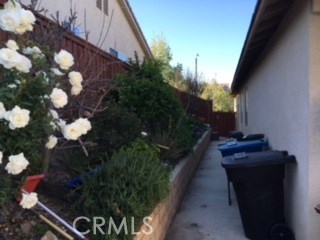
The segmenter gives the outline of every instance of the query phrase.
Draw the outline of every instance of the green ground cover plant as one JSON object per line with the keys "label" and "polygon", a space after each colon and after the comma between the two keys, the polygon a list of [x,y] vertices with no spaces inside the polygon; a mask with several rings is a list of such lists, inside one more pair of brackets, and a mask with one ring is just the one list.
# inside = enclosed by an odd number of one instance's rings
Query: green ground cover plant
{"label": "green ground cover plant", "polygon": [[[100,170],[92,177],[85,178],[85,183],[80,189],[82,193],[78,201],[77,205],[84,215],[91,219],[95,216],[102,216],[107,219],[111,217],[118,227],[125,217],[129,227],[134,224],[135,232],[139,231],[141,225],[144,217],[149,215],[158,203],[167,196],[169,189],[169,179],[170,169],[160,162],[157,148],[141,139],[137,139],[128,147],[122,148],[112,156],[110,160],[103,164]],[[133,235],[121,231],[119,235],[114,232],[109,233],[108,238],[102,234],[92,235],[90,239],[132,239]],[[104,232],[108,233],[108,225],[105,225]],[[132,219],[134,219],[134,223],[131,223]],[[87,228],[91,226],[81,226]]]}

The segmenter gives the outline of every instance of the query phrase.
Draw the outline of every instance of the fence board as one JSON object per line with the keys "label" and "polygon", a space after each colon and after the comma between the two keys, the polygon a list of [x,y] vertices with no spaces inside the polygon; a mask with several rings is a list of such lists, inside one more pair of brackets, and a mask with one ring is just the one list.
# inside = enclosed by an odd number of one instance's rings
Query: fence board
{"label": "fence board", "polygon": [[[98,79],[108,80],[112,78],[117,74],[126,72],[130,69],[130,65],[126,63],[121,61],[110,54],[100,49],[94,45],[70,32],[65,32],[63,35],[61,46],[66,50],[70,52],[74,56],[76,64],[76,68],[84,75],[84,79],[91,79],[101,72]],[[44,35],[39,26],[49,29],[52,27],[57,27],[56,23],[44,16],[36,13],[36,25],[33,33],[35,33],[36,39],[40,37],[40,40]],[[10,35],[11,38],[12,34],[0,30],[0,41],[5,42]],[[2,7],[7,0],[0,0],[0,7]],[[56,42],[60,40],[55,39]]]}
{"label": "fence board", "polygon": [[212,123],[212,100],[205,100],[201,98],[191,95],[185,92],[179,90],[173,87],[173,91],[180,101],[182,105],[188,114],[196,116],[196,118],[202,121],[211,125]]}
{"label": "fence board", "polygon": [[212,127],[214,132],[218,132],[219,136],[222,136],[227,137],[229,134],[229,132],[235,130],[236,126],[236,122],[235,113],[233,112],[212,112]]}

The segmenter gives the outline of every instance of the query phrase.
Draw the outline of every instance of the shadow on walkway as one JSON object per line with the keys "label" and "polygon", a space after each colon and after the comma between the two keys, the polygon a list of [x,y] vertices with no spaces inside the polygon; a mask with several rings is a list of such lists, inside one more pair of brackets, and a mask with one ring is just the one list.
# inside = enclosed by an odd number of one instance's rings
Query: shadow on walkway
{"label": "shadow on walkway", "polygon": [[221,155],[218,149],[218,142],[211,142],[204,155],[203,159],[190,184],[187,190],[183,201],[179,209],[168,233],[166,240],[246,240],[243,230],[238,208],[233,189],[232,189],[232,205],[228,206],[227,193],[227,180],[225,171],[221,166]]}

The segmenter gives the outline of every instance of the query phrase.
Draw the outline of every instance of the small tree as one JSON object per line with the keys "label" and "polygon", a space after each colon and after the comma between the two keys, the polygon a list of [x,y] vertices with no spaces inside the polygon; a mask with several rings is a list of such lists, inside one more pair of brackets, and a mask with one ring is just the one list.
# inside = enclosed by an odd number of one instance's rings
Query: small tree
{"label": "small tree", "polygon": [[223,85],[219,84],[214,80],[210,83],[206,84],[203,92],[201,95],[202,98],[207,99],[213,100],[213,110],[215,111],[230,112],[234,111],[234,105],[233,98],[230,94],[230,90],[228,86]]}
{"label": "small tree", "polygon": [[189,71],[188,70],[184,78],[184,79],[186,86],[186,92],[194,96],[200,97],[205,89],[206,84],[203,80],[203,76],[201,73],[197,78]]}
{"label": "small tree", "polygon": [[172,57],[171,49],[167,41],[164,36],[165,35],[159,35],[155,37],[154,37],[151,44],[151,50],[154,57],[160,65],[161,67],[161,71],[165,81],[170,82],[174,77],[174,71],[170,64]]}

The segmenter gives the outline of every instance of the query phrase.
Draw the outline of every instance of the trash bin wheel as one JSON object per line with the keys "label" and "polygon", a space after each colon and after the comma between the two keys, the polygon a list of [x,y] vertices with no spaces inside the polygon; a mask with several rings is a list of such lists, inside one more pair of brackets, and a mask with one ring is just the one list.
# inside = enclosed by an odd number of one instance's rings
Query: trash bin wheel
{"label": "trash bin wheel", "polygon": [[278,223],[278,224],[273,225],[270,230],[269,235],[270,235],[270,239],[275,240],[295,240],[294,235],[292,231],[286,224],[282,223]]}

